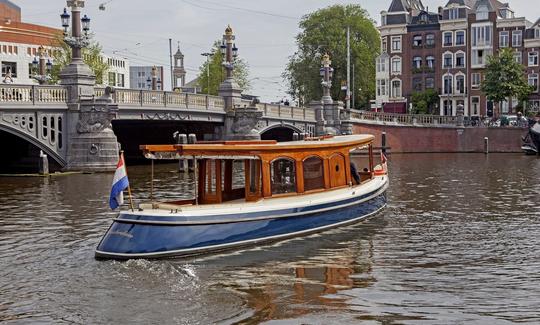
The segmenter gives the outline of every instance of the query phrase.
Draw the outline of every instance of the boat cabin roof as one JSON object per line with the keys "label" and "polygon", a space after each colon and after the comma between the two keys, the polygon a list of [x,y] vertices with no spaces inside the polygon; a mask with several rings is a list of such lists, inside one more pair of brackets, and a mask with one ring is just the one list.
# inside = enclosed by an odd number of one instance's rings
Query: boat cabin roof
{"label": "boat cabin roof", "polygon": [[370,144],[374,139],[374,135],[362,134],[357,135],[339,136],[335,137],[329,136],[310,138],[301,141],[281,142],[277,142],[273,140],[251,141],[217,141],[201,142],[194,144],[150,145],[141,145],[140,148],[143,152],[146,158],[153,159],[176,159],[180,157],[194,157],[209,158],[218,157],[221,159],[259,159],[263,156],[276,155],[285,153],[304,152],[333,151],[340,151],[346,148],[352,149],[364,146]]}

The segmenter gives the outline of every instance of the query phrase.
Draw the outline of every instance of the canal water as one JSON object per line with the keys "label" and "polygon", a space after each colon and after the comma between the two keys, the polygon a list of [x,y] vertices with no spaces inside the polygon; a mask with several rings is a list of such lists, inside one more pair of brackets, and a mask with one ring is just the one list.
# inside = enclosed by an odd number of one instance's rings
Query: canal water
{"label": "canal water", "polygon": [[[213,324],[481,324],[540,323],[540,159],[520,155],[502,154],[481,155],[473,154],[392,155],[390,163],[391,177],[388,208],[366,222],[338,230],[252,249],[194,259],[126,262],[96,261],[93,257],[94,249],[115,215],[106,207],[112,174],[75,175],[47,178],[0,178],[0,321],[9,324]],[[174,165],[159,165],[155,185],[158,197],[173,198],[189,195],[189,180],[176,172]],[[131,167],[129,171],[136,201],[149,197],[149,167]]]}

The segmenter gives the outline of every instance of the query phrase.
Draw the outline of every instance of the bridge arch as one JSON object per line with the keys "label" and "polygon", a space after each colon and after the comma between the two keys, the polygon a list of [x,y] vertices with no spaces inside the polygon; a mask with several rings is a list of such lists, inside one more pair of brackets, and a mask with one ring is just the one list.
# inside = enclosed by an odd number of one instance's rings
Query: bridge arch
{"label": "bridge arch", "polygon": [[63,157],[58,153],[48,146],[44,144],[34,137],[30,135],[15,128],[2,124],[0,124],[0,130],[11,134],[20,138],[28,142],[36,147],[41,150],[54,160],[59,166],[64,167],[67,163]]}
{"label": "bridge arch", "polygon": [[293,133],[303,133],[304,131],[297,127],[291,124],[284,123],[280,124],[271,125],[265,128],[260,131],[262,141],[263,140],[275,140],[279,142],[285,142],[293,140]]}

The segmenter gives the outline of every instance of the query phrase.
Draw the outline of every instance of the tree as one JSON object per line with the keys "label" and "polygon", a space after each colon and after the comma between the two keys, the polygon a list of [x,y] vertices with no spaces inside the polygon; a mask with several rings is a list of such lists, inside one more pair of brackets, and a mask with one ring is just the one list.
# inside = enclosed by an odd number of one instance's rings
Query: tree
{"label": "tree", "polygon": [[[83,49],[82,53],[84,62],[90,67],[96,78],[96,84],[101,86],[104,82],[104,75],[108,72],[109,68],[108,64],[102,59],[102,48],[97,42],[93,42],[88,47]],[[57,50],[53,51],[53,65],[51,75],[52,83],[58,83],[59,79],[59,75],[63,68],[71,63],[72,57],[72,51],[68,44],[64,42],[62,38],[58,38],[55,43],[57,48]]]}
{"label": "tree", "polygon": [[439,100],[439,96],[437,92],[433,89],[427,89],[423,92],[415,92],[412,94],[411,101],[413,108],[413,114],[433,114],[433,110],[435,105]]}
{"label": "tree", "polygon": [[[220,42],[215,42],[213,48],[213,54],[208,61],[206,61],[199,67],[198,84],[201,88],[202,93],[213,95],[218,95],[219,86],[226,79],[226,72],[222,65],[223,60],[223,56],[220,51]],[[243,91],[247,91],[251,88],[249,80],[249,65],[242,59],[237,57],[234,60],[233,78]],[[207,69],[209,63],[209,79],[208,76],[208,71]]]}
{"label": "tree", "polygon": [[351,86],[351,93],[354,88],[355,104],[366,106],[375,95],[375,60],[380,50],[380,38],[373,21],[362,7],[358,5],[334,5],[316,11],[303,17],[299,26],[302,31],[296,37],[298,48],[295,54],[290,57],[286,70],[283,75],[289,85],[289,94],[301,104],[306,104],[312,100],[319,100],[322,96],[321,79],[319,75],[322,57],[326,52],[330,55],[334,72],[331,94],[333,98],[342,99],[346,96],[341,89],[341,83],[346,80],[347,55],[346,36],[348,26],[350,28],[351,66],[355,64],[355,84]]}
{"label": "tree", "polygon": [[518,98],[519,102],[527,99],[530,94],[534,89],[530,86],[525,78],[523,66],[514,60],[512,49],[505,48],[500,51],[497,56],[489,56],[487,60],[485,78],[481,85],[481,89],[486,95],[488,100],[498,103],[507,100],[510,104],[513,98]]}

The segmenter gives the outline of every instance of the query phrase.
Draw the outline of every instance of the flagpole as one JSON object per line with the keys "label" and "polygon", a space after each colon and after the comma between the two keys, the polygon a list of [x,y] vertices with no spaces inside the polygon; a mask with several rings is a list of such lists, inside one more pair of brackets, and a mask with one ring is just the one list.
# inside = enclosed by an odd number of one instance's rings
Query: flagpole
{"label": "flagpole", "polygon": [[[131,190],[129,183],[128,181],[128,192],[130,203],[131,210],[134,211],[134,207]],[[126,174],[126,178],[127,176],[129,180],[127,169],[127,168],[124,157],[124,151],[122,150],[121,149],[120,153],[122,160],[122,162],[124,163],[124,167]]]}

